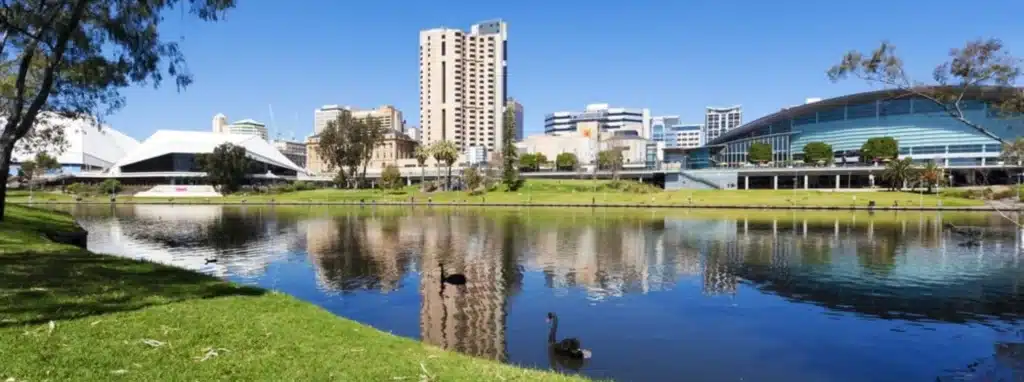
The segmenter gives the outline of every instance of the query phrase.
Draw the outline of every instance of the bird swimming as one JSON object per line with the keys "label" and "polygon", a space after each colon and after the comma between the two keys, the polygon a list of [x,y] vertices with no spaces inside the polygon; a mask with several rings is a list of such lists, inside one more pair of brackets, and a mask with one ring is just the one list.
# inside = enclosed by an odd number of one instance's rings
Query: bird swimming
{"label": "bird swimming", "polygon": [[577,338],[567,338],[557,341],[556,334],[558,323],[558,317],[552,312],[547,313],[547,320],[550,324],[548,343],[552,350],[559,355],[573,358],[586,359],[591,358],[591,351],[586,349],[582,349],[580,342]]}

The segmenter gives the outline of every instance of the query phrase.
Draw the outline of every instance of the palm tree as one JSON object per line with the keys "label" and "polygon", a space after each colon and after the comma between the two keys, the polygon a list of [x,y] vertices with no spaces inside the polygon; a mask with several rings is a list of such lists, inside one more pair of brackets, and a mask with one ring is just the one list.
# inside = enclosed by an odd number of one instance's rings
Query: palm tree
{"label": "palm tree", "polygon": [[882,174],[882,179],[889,183],[890,189],[894,191],[899,190],[903,187],[905,181],[913,177],[915,170],[913,166],[912,158],[908,157],[906,158],[893,160],[888,162]]}
{"label": "palm tree", "polygon": [[924,167],[917,170],[917,176],[919,181],[927,187],[927,192],[931,193],[934,187],[941,184],[944,178],[942,169],[941,169],[933,162],[929,162]]}
{"label": "palm tree", "polygon": [[421,169],[421,186],[425,180],[425,163],[430,156],[429,148],[425,147],[422,145],[418,145],[414,152],[414,156],[417,161],[419,166]]}
{"label": "palm tree", "polygon": [[451,171],[452,166],[458,158],[459,154],[459,149],[455,145],[455,144],[449,141],[438,141],[433,144],[430,151],[437,162],[446,164],[447,170],[447,174],[445,187],[446,191],[450,189]]}

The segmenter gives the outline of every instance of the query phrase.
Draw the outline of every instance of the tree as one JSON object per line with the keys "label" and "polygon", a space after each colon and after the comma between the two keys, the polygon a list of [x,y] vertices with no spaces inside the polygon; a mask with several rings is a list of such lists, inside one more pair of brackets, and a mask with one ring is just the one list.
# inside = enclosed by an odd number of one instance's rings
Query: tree
{"label": "tree", "polygon": [[237,191],[245,180],[252,163],[248,156],[245,148],[228,143],[219,144],[210,154],[201,154],[197,156],[198,164],[207,175],[212,184],[224,193],[231,193]]}
{"label": "tree", "polygon": [[623,157],[621,148],[616,147],[606,150],[600,151],[598,154],[598,167],[603,170],[611,171],[613,180],[618,180],[619,171],[622,167],[623,163]]}
{"label": "tree", "polygon": [[429,151],[426,147],[422,145],[418,145],[414,152],[414,156],[421,170],[421,179],[420,184],[424,183],[425,179],[425,162],[429,159],[430,155]]}
{"label": "tree", "polygon": [[[11,157],[16,145],[26,137],[47,139],[51,135],[37,123],[41,113],[68,118],[89,119],[96,115],[109,114],[125,104],[119,90],[134,84],[160,84],[165,73],[174,79],[180,91],[193,81],[186,68],[184,56],[176,42],[164,42],[161,38],[159,25],[166,15],[166,11],[177,6],[205,21],[217,21],[227,9],[234,7],[234,0],[148,0],[128,1],[106,0],[64,0],[58,1],[10,0],[4,2],[0,15],[3,44],[0,49],[0,114],[5,117],[0,134],[0,173],[9,173]],[[0,184],[0,219],[2,219],[6,188],[6,181]]]}
{"label": "tree", "polygon": [[1007,142],[975,121],[970,120],[964,111],[964,101],[969,93],[983,91],[985,86],[1002,87],[991,91],[1007,94],[1006,100],[994,106],[1005,114],[1020,113],[1024,108],[1024,91],[1016,88],[1010,89],[1021,72],[1020,61],[1003,51],[1004,44],[998,39],[968,41],[963,48],[953,49],[949,52],[950,60],[937,66],[932,73],[934,82],[932,86],[913,80],[904,69],[902,60],[895,53],[895,46],[883,41],[880,46],[868,55],[855,50],[845,54],[841,62],[828,70],[827,75],[834,83],[851,76],[896,89],[896,97],[911,96],[928,101],[948,116],[990,138],[1003,142]]}
{"label": "tree", "polygon": [[455,144],[449,141],[437,141],[431,146],[430,150],[437,163],[446,165],[447,171],[445,189],[449,191],[451,182],[451,169],[453,165],[457,160],[459,155],[459,151]]}
{"label": "tree", "polygon": [[928,162],[924,167],[917,170],[916,173],[919,181],[927,188],[927,192],[930,194],[935,186],[942,184],[944,177],[943,171],[937,166],[935,162]]}
{"label": "tree", "polygon": [[115,179],[105,179],[100,185],[100,189],[103,193],[108,194],[115,194],[121,191],[122,187],[121,183]]}
{"label": "tree", "polygon": [[[318,137],[317,151],[329,169],[347,173],[342,178],[349,187],[354,187],[365,181],[365,171],[374,149],[382,140],[385,132],[379,121],[373,118],[354,118],[349,111],[342,111],[335,120],[329,121]],[[358,172],[362,166],[362,173]]]}
{"label": "tree", "polygon": [[543,154],[539,153],[528,153],[520,156],[519,161],[519,170],[526,172],[538,171],[541,164],[546,162],[547,158]]}
{"label": "tree", "polygon": [[463,170],[463,178],[465,182],[467,189],[472,192],[482,185],[484,178],[481,174],[479,170],[473,167],[469,167]]}
{"label": "tree", "polygon": [[888,163],[882,173],[882,177],[889,185],[891,190],[895,191],[903,188],[905,181],[915,178],[915,170],[912,159],[908,157],[901,160],[894,160]]}
{"label": "tree", "polygon": [[59,170],[61,166],[57,159],[44,152],[38,152],[32,160],[25,161],[21,164],[20,169],[22,177],[25,180],[29,187],[30,193],[32,192],[32,181],[45,174],[50,171]]}
{"label": "tree", "polygon": [[761,142],[752,143],[748,149],[748,161],[755,163],[764,163],[769,162],[772,158],[772,148],[769,144]]}
{"label": "tree", "polygon": [[516,166],[518,159],[518,152],[515,146],[514,138],[515,118],[512,108],[507,107],[503,117],[502,144],[502,152],[501,156],[503,160],[502,177],[508,191],[516,191],[521,187],[523,182],[520,178],[519,174],[519,170]]}
{"label": "tree", "polygon": [[1024,162],[1024,138],[1019,137],[1012,142],[1003,143],[1000,159],[1012,165],[1019,165]]}
{"label": "tree", "polygon": [[381,174],[381,181],[382,185],[385,189],[394,190],[401,188],[401,184],[402,178],[400,170],[396,165],[392,164],[388,164],[383,170]]}
{"label": "tree", "polygon": [[889,159],[894,159],[898,157],[898,141],[891,137],[871,137],[862,146],[860,156],[863,162],[877,162]]}
{"label": "tree", "polygon": [[828,164],[832,162],[834,158],[834,154],[832,146],[823,142],[818,141],[816,142],[810,142],[804,146],[803,150],[805,163],[816,164]]}
{"label": "tree", "polygon": [[577,156],[572,153],[564,152],[557,155],[555,161],[556,169],[560,171],[570,171],[575,170],[579,162]]}

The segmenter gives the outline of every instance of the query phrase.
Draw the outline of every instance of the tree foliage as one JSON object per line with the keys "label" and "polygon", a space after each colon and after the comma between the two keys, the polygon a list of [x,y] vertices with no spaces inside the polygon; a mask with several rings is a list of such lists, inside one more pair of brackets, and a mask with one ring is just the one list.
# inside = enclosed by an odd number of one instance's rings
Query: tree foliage
{"label": "tree foliage", "polygon": [[237,191],[244,182],[252,163],[244,147],[227,143],[223,143],[215,148],[212,153],[197,155],[198,163],[202,170],[207,173],[207,177],[214,186],[218,187],[222,193],[231,193]]}
{"label": "tree foliage", "polygon": [[474,167],[468,167],[463,170],[463,179],[466,185],[467,189],[473,192],[477,190],[484,182],[484,177],[478,169]]}
{"label": "tree foliage", "polygon": [[530,172],[539,171],[541,164],[547,163],[547,159],[545,155],[541,153],[529,153],[527,154],[522,154],[519,159],[519,167],[520,171],[526,172]]}
{"label": "tree foliage", "polygon": [[122,186],[120,182],[116,179],[106,179],[101,183],[99,187],[102,192],[106,194],[116,194],[122,190]]}
{"label": "tree foliage", "polygon": [[421,171],[421,178],[420,183],[423,183],[425,179],[425,165],[430,156],[428,148],[422,145],[418,145],[414,151],[414,158],[416,159]]}
{"label": "tree foliage", "polygon": [[1024,163],[1024,138],[1019,137],[1011,142],[1007,142],[1003,144],[1000,159],[1011,165],[1019,165]]}
{"label": "tree foliage", "polygon": [[19,171],[21,172],[20,176],[25,182],[29,183],[50,171],[60,170],[61,166],[57,159],[44,152],[39,152],[32,158],[34,159],[22,162]]}
{"label": "tree foliage", "polygon": [[[38,123],[41,113],[61,117],[92,120],[93,116],[107,114],[123,106],[125,101],[119,90],[134,84],[160,85],[165,75],[172,77],[180,91],[193,81],[186,68],[184,56],[176,42],[166,42],[161,38],[160,27],[166,11],[177,6],[204,21],[215,21],[236,4],[233,0],[144,0],[130,1],[108,0],[7,0],[0,11],[0,34],[3,44],[0,48],[0,112],[5,117],[0,134],[0,172],[8,173],[12,153],[18,143],[27,137],[44,140],[55,137]],[[6,192],[6,181],[0,187],[0,219]]]}
{"label": "tree foliage", "polygon": [[619,172],[623,166],[623,156],[621,148],[616,147],[598,152],[598,167],[602,170],[611,171],[612,173],[613,180],[618,180]]}
{"label": "tree foliage", "polygon": [[828,164],[832,162],[834,158],[834,154],[832,146],[823,142],[818,141],[814,142],[810,142],[805,145],[803,149],[805,163],[816,164]]}
{"label": "tree foliage", "polygon": [[763,163],[771,161],[772,157],[772,148],[769,144],[761,142],[752,143],[748,149],[748,161],[755,163]]}
{"label": "tree foliage", "polygon": [[899,149],[897,140],[892,137],[871,137],[861,147],[860,157],[863,162],[875,162],[894,159],[898,157],[898,153]]}
{"label": "tree foliage", "polygon": [[507,186],[507,191],[516,191],[522,186],[523,182],[519,175],[519,170],[516,166],[518,159],[518,152],[515,146],[515,117],[512,108],[508,107],[505,111],[503,118],[502,143],[501,157],[503,161],[502,170],[503,183]]}
{"label": "tree foliage", "polygon": [[[1005,100],[994,105],[1004,114],[1017,113],[1024,110],[1024,92],[1016,88],[1011,89],[1021,72],[1020,61],[1005,52],[1003,43],[997,39],[981,39],[967,42],[964,47],[951,50],[947,61],[938,65],[932,73],[932,84],[914,80],[905,70],[903,61],[895,52],[895,46],[883,41],[878,48],[868,54],[854,50],[846,53],[841,61],[828,70],[828,77],[835,82],[851,76],[898,90],[895,96],[913,96],[928,101],[937,106],[948,116],[991,138],[1004,142],[1003,138],[993,133],[976,121],[971,121],[965,113],[964,103],[969,93],[987,91],[1005,94]],[[1001,88],[986,90],[986,86],[995,86]]]}
{"label": "tree foliage", "polygon": [[882,173],[882,178],[889,186],[891,190],[898,190],[902,189],[905,181],[911,180],[916,178],[916,169],[911,158],[908,157],[901,160],[893,160],[888,163]]}
{"label": "tree foliage", "polygon": [[382,170],[381,177],[381,184],[383,188],[390,190],[395,190],[402,187],[402,176],[399,168],[393,164],[389,164]]}
{"label": "tree foliage", "polygon": [[932,192],[934,187],[940,185],[944,182],[945,177],[942,169],[937,166],[935,162],[929,162],[923,167],[916,170],[916,174],[920,183],[926,187],[928,194]]}
{"label": "tree foliage", "polygon": [[386,133],[379,120],[372,118],[355,118],[348,110],[341,112],[335,120],[329,121],[318,137],[318,143],[316,150],[330,171],[346,172],[342,178],[345,182],[345,186],[354,187],[361,183],[365,183],[365,172],[374,150],[383,140]]}
{"label": "tree foliage", "polygon": [[449,141],[438,141],[431,145],[430,151],[436,162],[439,163],[444,164],[447,170],[445,189],[449,191],[451,184],[451,172],[453,164],[458,160],[459,152],[458,147],[453,143]]}
{"label": "tree foliage", "polygon": [[555,161],[556,169],[560,171],[571,171],[575,170],[579,163],[577,156],[574,153],[564,152],[557,155]]}

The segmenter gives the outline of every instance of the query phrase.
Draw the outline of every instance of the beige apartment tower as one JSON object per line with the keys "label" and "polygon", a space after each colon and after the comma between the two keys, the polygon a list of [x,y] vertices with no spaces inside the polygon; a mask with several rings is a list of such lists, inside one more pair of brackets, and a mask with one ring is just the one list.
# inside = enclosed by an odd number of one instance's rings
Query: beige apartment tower
{"label": "beige apartment tower", "polygon": [[347,106],[333,105],[326,105],[314,111],[314,135],[319,135],[327,125],[328,122],[337,119],[343,110],[351,113],[352,117],[356,119],[375,118],[380,121],[382,127],[389,130],[404,131],[404,120],[401,112],[392,105],[383,105],[375,109],[353,109]]}
{"label": "beige apartment tower", "polygon": [[468,33],[457,29],[439,28],[421,31],[419,38],[419,74],[421,141],[425,145],[444,140],[453,142],[463,151],[470,147],[484,146],[491,152],[501,149],[502,141],[503,114],[507,99],[507,24],[499,19],[473,25]]}

